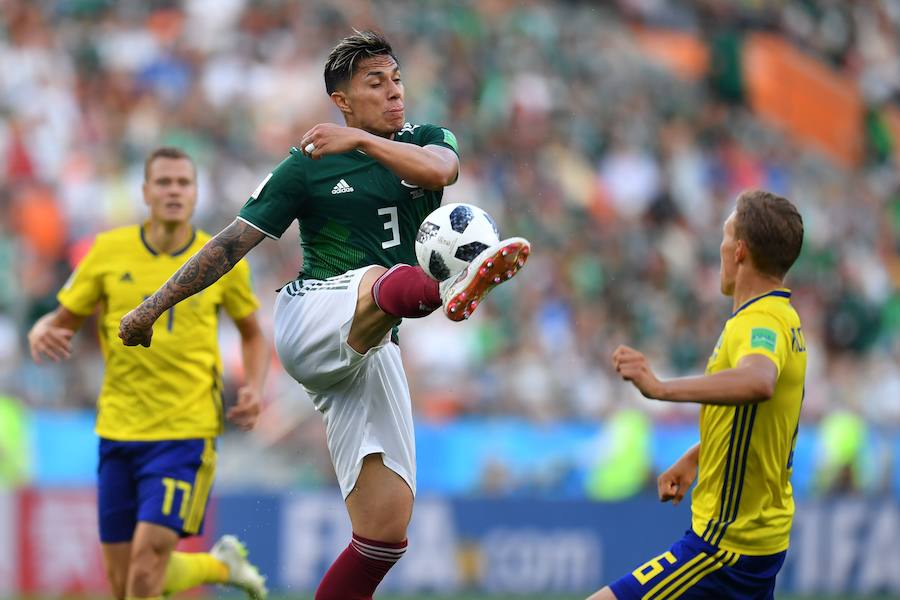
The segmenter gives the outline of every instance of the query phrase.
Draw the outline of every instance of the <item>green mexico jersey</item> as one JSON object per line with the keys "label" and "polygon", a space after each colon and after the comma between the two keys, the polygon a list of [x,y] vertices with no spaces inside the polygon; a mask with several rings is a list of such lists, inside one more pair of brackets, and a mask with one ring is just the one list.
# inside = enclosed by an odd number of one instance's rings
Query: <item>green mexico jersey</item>
{"label": "green mexico jersey", "polygon": [[[238,218],[254,226],[270,237],[279,238],[295,219],[299,221],[303,261],[300,278],[323,279],[365,266],[375,264],[390,267],[399,263],[416,264],[414,241],[419,226],[426,216],[440,205],[443,192],[427,190],[406,182],[380,163],[359,151],[327,156],[313,161],[295,147],[291,152],[261,184],[240,211]],[[406,125],[395,136],[393,140],[420,146],[437,145],[449,148],[458,154],[456,139],[450,131],[434,125]]]}

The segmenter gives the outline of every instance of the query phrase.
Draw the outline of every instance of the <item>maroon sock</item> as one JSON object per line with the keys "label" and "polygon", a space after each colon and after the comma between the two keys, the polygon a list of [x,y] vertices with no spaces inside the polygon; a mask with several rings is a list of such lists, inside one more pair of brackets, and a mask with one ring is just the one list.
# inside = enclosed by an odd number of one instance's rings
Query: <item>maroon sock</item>
{"label": "maroon sock", "polygon": [[315,594],[315,600],[371,600],[375,590],[392,566],[402,557],[406,550],[407,542],[389,543],[369,540],[353,534],[351,543],[331,566],[323,578]]}
{"label": "maroon sock", "polygon": [[380,276],[373,285],[371,289],[372,296],[377,306],[387,314],[403,318],[416,318],[426,316],[441,306],[441,301],[438,282],[428,276],[421,267],[398,264],[393,267]]}

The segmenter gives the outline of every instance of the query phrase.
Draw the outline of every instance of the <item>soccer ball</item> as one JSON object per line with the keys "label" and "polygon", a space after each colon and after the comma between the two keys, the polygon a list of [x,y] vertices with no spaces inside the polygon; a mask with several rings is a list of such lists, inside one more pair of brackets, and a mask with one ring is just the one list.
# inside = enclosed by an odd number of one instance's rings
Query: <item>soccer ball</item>
{"label": "soccer ball", "polygon": [[477,255],[490,246],[499,243],[499,232],[496,222],[487,212],[473,205],[460,203],[452,203],[440,207],[427,216],[419,228],[415,243],[416,256],[420,266],[429,276],[438,281],[442,281],[461,272]]}

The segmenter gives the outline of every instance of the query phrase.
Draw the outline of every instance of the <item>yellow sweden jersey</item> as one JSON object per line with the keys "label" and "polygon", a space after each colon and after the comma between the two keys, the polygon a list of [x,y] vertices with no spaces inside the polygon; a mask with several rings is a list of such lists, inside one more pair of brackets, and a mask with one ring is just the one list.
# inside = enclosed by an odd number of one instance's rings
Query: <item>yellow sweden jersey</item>
{"label": "yellow sweden jersey", "polygon": [[776,290],[746,302],[727,322],[707,366],[706,374],[734,368],[742,358],[750,354],[763,354],[777,365],[778,377],[773,397],[763,402],[744,406],[703,405],[700,415],[700,453],[698,482],[692,496],[693,530],[706,541],[727,551],[753,555],[775,554],[787,549],[794,507],[790,477],[804,387],[807,355],[800,319],[790,303],[790,291]]}
{"label": "yellow sweden jersey", "polygon": [[104,380],[98,402],[97,435],[118,441],[205,438],[216,436],[221,432],[223,420],[220,387],[221,363],[218,348],[218,309],[220,304],[235,321],[249,316],[259,305],[252,291],[248,264],[243,260],[216,283],[173,307],[155,323],[151,348],[124,346],[117,336],[121,317],[158,289],[179,268],[211,238],[208,234],[196,230],[189,245],[172,255],[157,253],[145,242],[142,226],[128,226],[101,234],[58,295],[59,303],[77,315],[89,315],[100,304],[99,337],[106,364]]}

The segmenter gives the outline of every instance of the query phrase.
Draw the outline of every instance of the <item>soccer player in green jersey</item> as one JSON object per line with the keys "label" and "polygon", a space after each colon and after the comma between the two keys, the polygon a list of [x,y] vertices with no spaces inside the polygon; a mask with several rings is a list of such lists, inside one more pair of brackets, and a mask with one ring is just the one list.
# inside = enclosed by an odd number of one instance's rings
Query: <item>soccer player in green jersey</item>
{"label": "soccer player in green jersey", "polygon": [[705,376],[659,381],[642,353],[622,345],[614,351],[613,362],[616,371],[649,398],[672,402],[700,403],[700,441],[657,479],[660,500],[679,502],[697,478],[692,500],[692,528],[666,552],[662,553],[592,596],[589,600],[651,600],[674,599],[747,600],[773,598],[774,582],[786,556],[794,507],[790,477],[804,387],[807,357],[800,318],[790,303],[791,292],[782,286],[784,277],[800,253],[803,235],[803,220],[794,205],[784,198],[764,191],[748,191],[738,196],[736,209],[726,221],[720,248],[722,294],[733,297],[733,311],[708,361]]}
{"label": "soccer player in green jersey", "polygon": [[[260,411],[260,396],[268,365],[268,345],[256,320],[257,299],[251,290],[249,265],[241,263],[228,276],[190,303],[169,311],[158,327],[158,342],[150,352],[122,346],[113,336],[119,321],[130,308],[153,291],[209,239],[209,235],[193,227],[190,221],[197,201],[196,169],[190,157],[178,148],[158,148],[145,161],[144,201],[149,206],[149,219],[141,225],[127,226],[101,233],[59,293],[59,307],[36,322],[28,337],[35,362],[47,357],[55,361],[71,356],[71,337],[99,306],[99,336],[105,362],[104,380],[98,401],[96,432],[100,436],[98,474],[98,523],[108,580],[115,598],[155,598],[210,583],[228,583],[242,588],[258,600],[266,595],[263,577],[245,560],[246,550],[233,536],[224,536],[209,553],[174,552],[180,538],[200,534],[216,465],[215,438],[222,432],[224,416],[245,430],[253,427]],[[238,402],[225,414],[221,396],[221,364],[218,345],[219,307],[234,321],[240,334],[247,383],[239,389]]]}
{"label": "soccer player in green jersey", "polygon": [[391,332],[403,317],[421,317],[441,308],[449,319],[462,321],[494,286],[512,277],[524,265],[531,247],[524,238],[510,238],[484,250],[460,273],[439,284],[416,265],[414,238],[423,219],[440,204],[444,187],[456,182],[459,170],[457,140],[449,130],[434,125],[406,123],[401,69],[388,41],[373,32],[357,32],[338,43],[327,58],[324,75],[326,91],[345,119],[345,125],[320,123],[306,133],[296,148],[262,181],[232,224],[218,234],[159,290],[121,320],[120,336],[126,345],[151,344],[152,324],[173,306],[219,279],[264,237],[279,238],[294,220],[299,221],[304,263],[298,278],[280,290],[275,307],[275,344],[284,367],[305,388],[325,420],[327,443],[352,525],[352,541],[327,572],[316,593],[316,600],[369,599],[387,572],[404,553],[415,492],[415,451],[411,403],[398,345]]}

